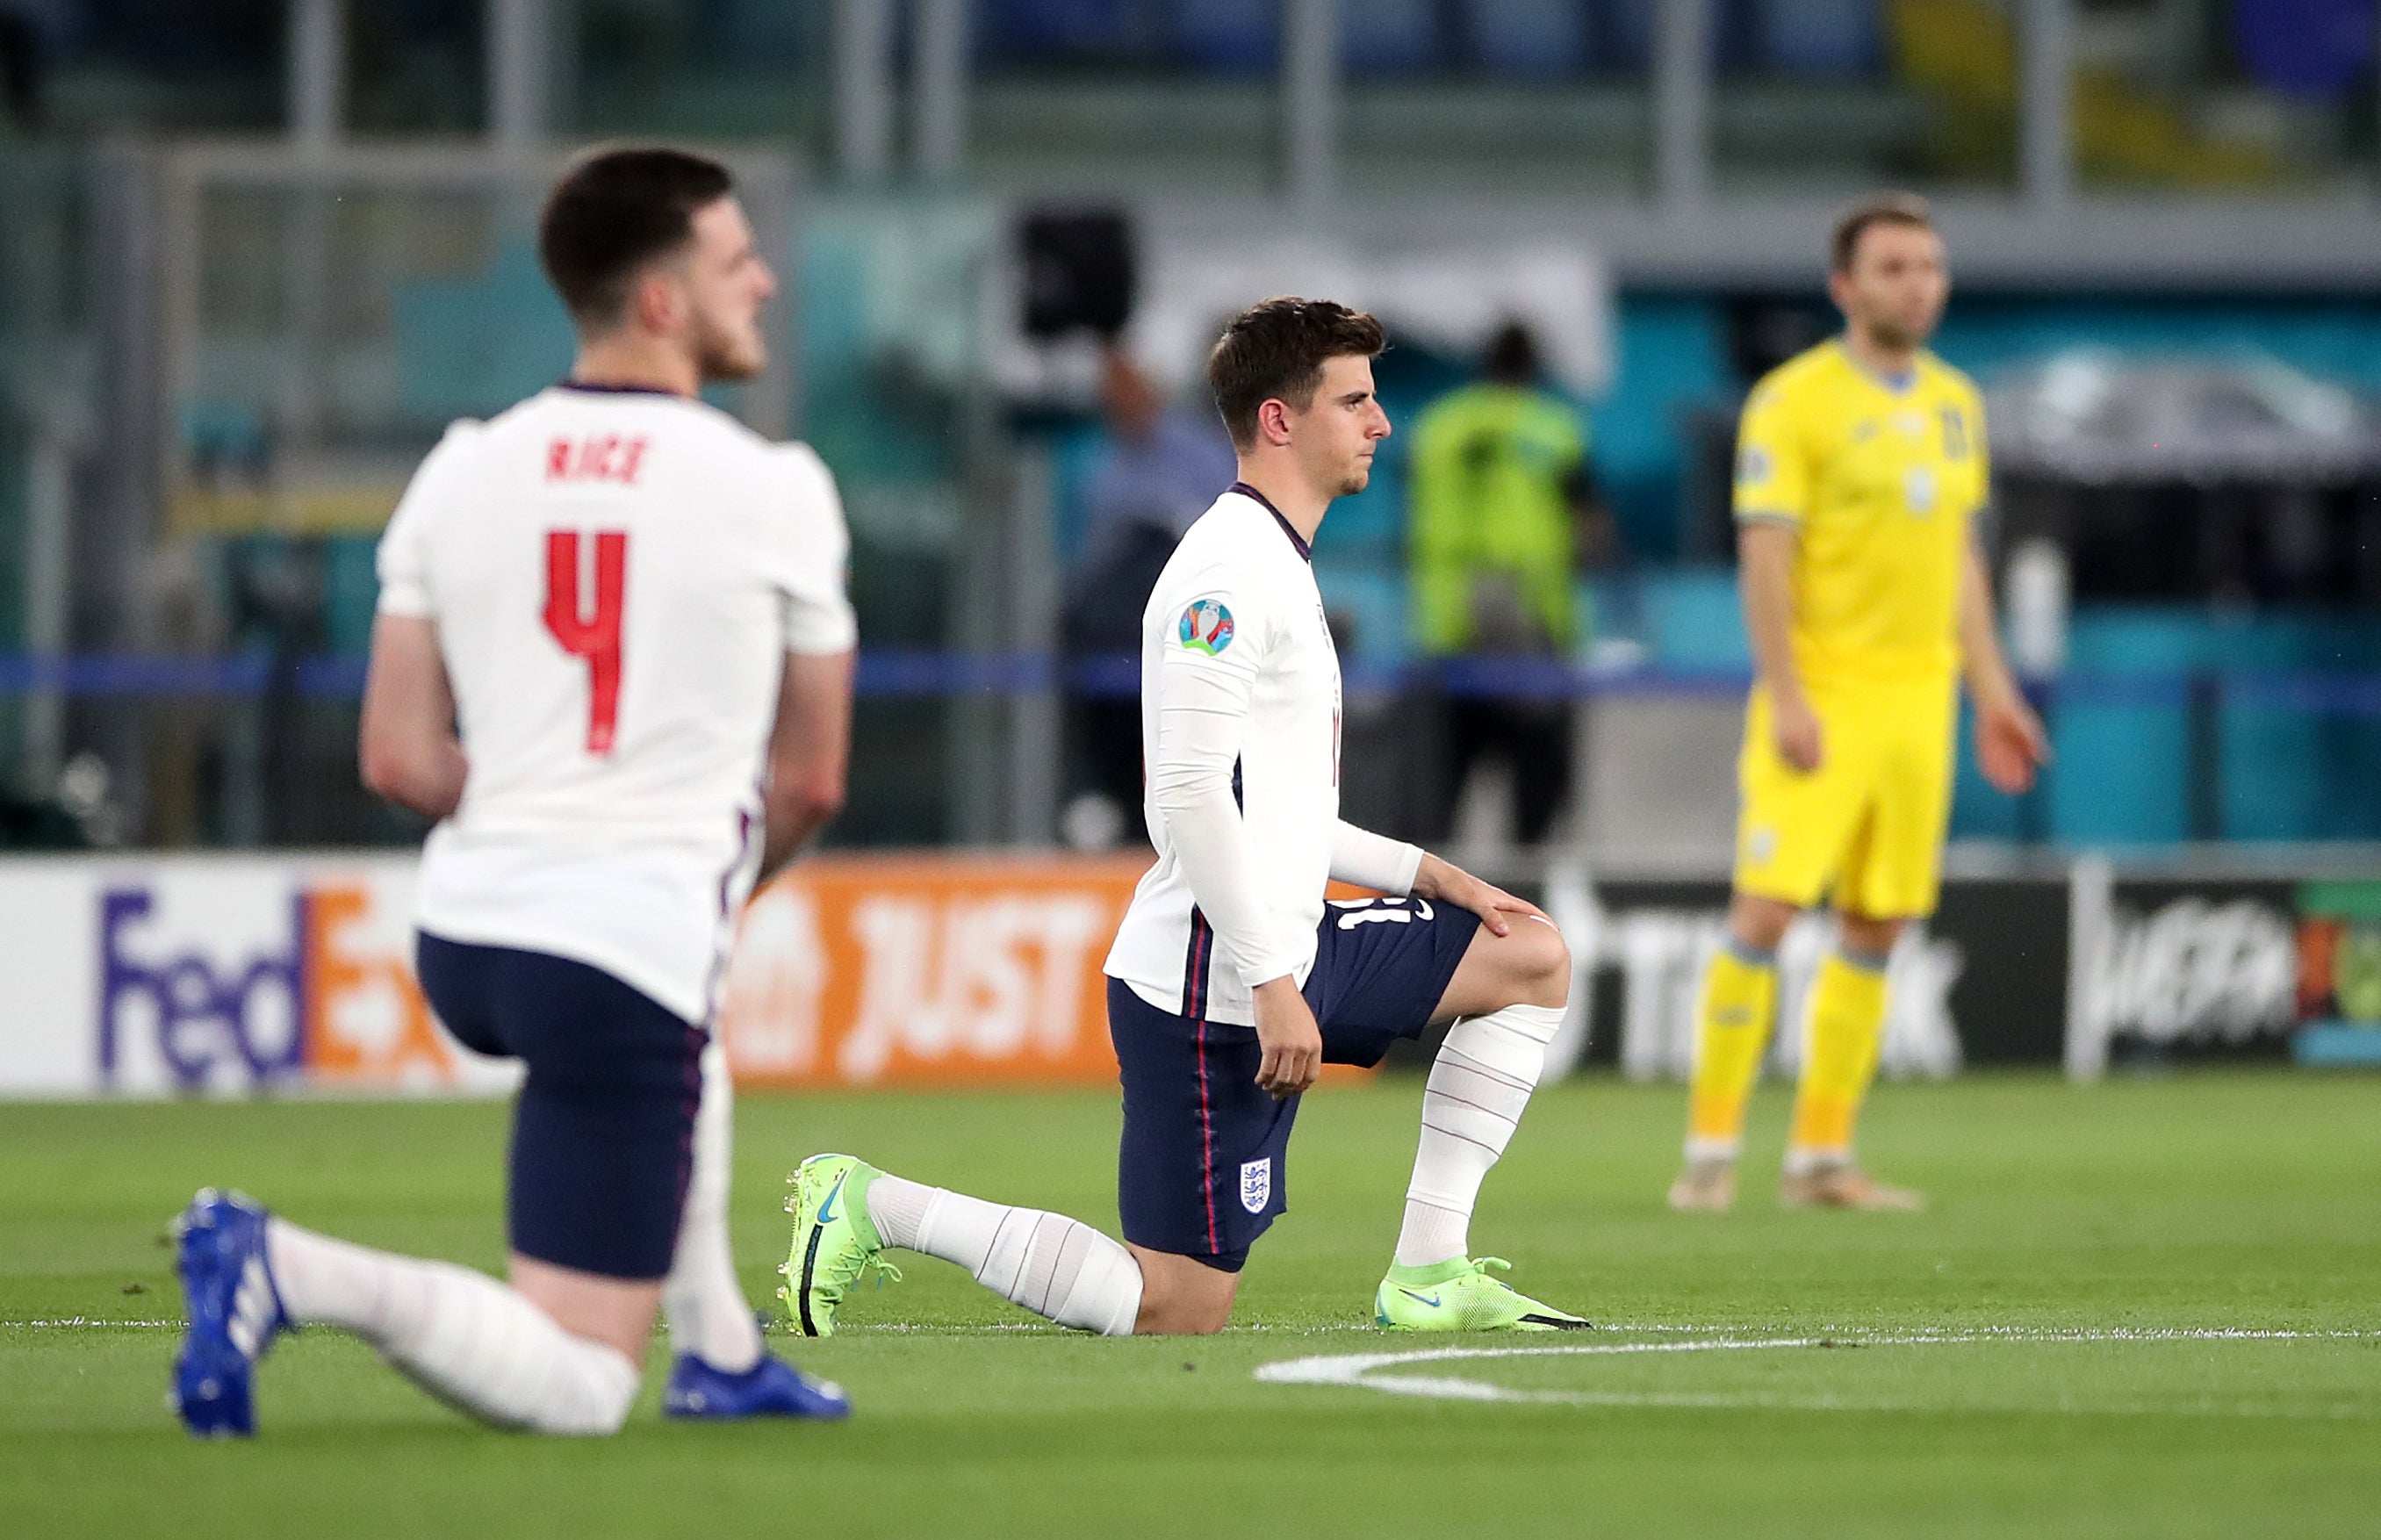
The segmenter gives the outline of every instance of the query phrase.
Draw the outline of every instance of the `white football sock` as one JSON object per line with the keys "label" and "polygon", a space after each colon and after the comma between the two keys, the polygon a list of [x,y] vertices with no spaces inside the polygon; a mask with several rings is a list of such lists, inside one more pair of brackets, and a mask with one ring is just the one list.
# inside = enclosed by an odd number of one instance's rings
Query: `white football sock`
{"label": "white football sock", "polygon": [[555,1434],[607,1435],[619,1429],[639,1391],[640,1367],[608,1346],[569,1335],[534,1303],[490,1276],[458,1266],[381,1253],[318,1235],[275,1217],[266,1229],[270,1262],[284,1307],[296,1321],[344,1327],[373,1345],[390,1363],[433,1396],[495,1424]]}
{"label": "white football sock", "polygon": [[1515,1005],[1487,1015],[1459,1020],[1449,1032],[1430,1072],[1424,1094],[1421,1136],[1395,1256],[1397,1265],[1417,1267],[1465,1255],[1470,1220],[1484,1177],[1504,1152],[1543,1070],[1545,1047],[1559,1028],[1565,1013],[1561,1008]]}
{"label": "white football sock", "polygon": [[733,1374],[751,1369],[764,1350],[752,1309],[737,1278],[727,1229],[733,1094],[724,1046],[715,1037],[702,1056],[702,1100],[694,1132],[693,1166],[671,1271],[665,1282],[663,1301],[675,1352],[693,1353],[714,1367]]}
{"label": "white football sock", "polygon": [[1110,1336],[1130,1334],[1137,1316],[1143,1283],[1138,1265],[1125,1246],[1088,1226],[1056,1214],[1000,1205],[887,1175],[878,1177],[867,1190],[868,1215],[885,1243],[949,1261],[968,1269],[980,1283],[1014,1302],[1063,1326]]}

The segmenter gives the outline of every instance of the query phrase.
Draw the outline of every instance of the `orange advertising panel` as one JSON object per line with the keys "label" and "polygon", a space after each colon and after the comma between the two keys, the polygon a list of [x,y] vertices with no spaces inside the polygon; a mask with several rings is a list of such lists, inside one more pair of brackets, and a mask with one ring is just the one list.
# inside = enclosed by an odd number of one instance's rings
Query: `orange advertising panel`
{"label": "orange advertising panel", "polygon": [[764,1086],[1113,1082],[1117,1067],[1106,1034],[1103,960],[1146,859],[940,855],[821,857],[803,862],[756,894],[741,918],[720,1014],[731,1065],[739,1084]]}
{"label": "orange advertising panel", "polygon": [[411,937],[405,906],[388,904],[387,896],[362,880],[324,882],[305,891],[302,902],[306,987],[299,1023],[309,1082],[369,1089],[396,1085],[450,1086],[459,1082],[466,1056],[441,1032],[408,962]]}

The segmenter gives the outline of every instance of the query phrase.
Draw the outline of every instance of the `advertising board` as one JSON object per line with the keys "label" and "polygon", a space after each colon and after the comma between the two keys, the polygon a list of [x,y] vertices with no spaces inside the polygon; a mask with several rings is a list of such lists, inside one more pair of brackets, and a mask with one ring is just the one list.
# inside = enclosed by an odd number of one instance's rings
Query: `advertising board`
{"label": "advertising board", "polygon": [[464,1052],[439,1029],[412,980],[410,911],[415,863],[411,858],[62,859],[12,862],[0,868],[0,941],[11,990],[0,1057],[0,1089],[13,1094],[178,1094],[306,1089],[481,1094],[509,1088],[518,1071]]}
{"label": "advertising board", "polygon": [[[0,862],[0,974],[11,986],[0,1016],[0,1094],[149,1096],[310,1090],[390,1094],[495,1094],[517,1083],[518,1069],[465,1052],[439,1028],[412,978],[410,910],[416,862],[410,857],[56,858]],[[723,990],[722,1028],[739,1081],[767,1086],[1113,1082],[1100,964],[1142,863],[1129,861],[935,855],[815,858],[779,877],[749,905]]]}
{"label": "advertising board", "polygon": [[1107,1035],[1102,961],[1145,862],[1137,860],[923,855],[813,859],[792,868],[754,897],[742,919],[721,1003],[725,1038],[738,1083],[775,1086],[1114,1082],[1117,1068]]}
{"label": "advertising board", "polygon": [[2302,884],[2297,895],[2299,915],[2296,1007],[2300,1026],[2292,1040],[2293,1054],[2302,1064],[2381,1066],[2381,881],[2335,881]]}
{"label": "advertising board", "polygon": [[[2059,1057],[2067,947],[2064,883],[2054,878],[1953,883],[1936,916],[1906,931],[1889,959],[1889,1007],[1880,1071],[1888,1076],[1945,1077],[1970,1064],[2056,1063]],[[1728,886],[1719,879],[1607,880],[1568,893],[1558,874],[1545,888],[1545,905],[1562,923],[1575,956],[1585,1033],[1581,1062],[1617,1064],[1630,1079],[1683,1078],[1692,1065],[1697,991],[1703,968],[1724,935]],[[1834,927],[1824,915],[1806,915],[1790,926],[1780,950],[1779,1030],[1773,1032],[1766,1072],[1790,1076],[1800,1066],[1804,998]]]}
{"label": "advertising board", "polygon": [[[502,1094],[518,1070],[462,1051],[441,1031],[411,978],[411,855],[55,858],[0,861],[0,1096],[236,1094],[296,1091],[448,1094]],[[1892,956],[1884,1073],[1939,1077],[1974,1066],[2058,1066],[2086,1080],[2114,1069],[2223,1062],[2381,1065],[2381,882],[2120,869],[2089,857],[2037,874],[1951,879],[1935,915],[1907,932]],[[721,994],[720,1027],[739,1084],[772,1088],[1113,1083],[1100,963],[1142,865],[1137,859],[937,853],[812,858],[775,880],[748,905]],[[1723,931],[1728,889],[1719,878],[1601,877],[1558,864],[1541,881],[1512,886],[1546,905],[1575,955],[1574,1011],[1553,1048],[1549,1074],[1601,1064],[1642,1079],[1681,1077],[1691,1064],[1698,980]],[[1790,929],[1781,954],[1781,1010],[1767,1069],[1787,1076],[1800,1065],[1801,1003],[1831,925],[1812,916]]]}
{"label": "advertising board", "polygon": [[2297,881],[2279,876],[2124,875],[2101,860],[2079,861],[2071,886],[2077,961],[2068,993],[2067,1067],[2084,1079],[2113,1067],[2289,1059],[2311,1065],[2381,1065],[2381,881]]}

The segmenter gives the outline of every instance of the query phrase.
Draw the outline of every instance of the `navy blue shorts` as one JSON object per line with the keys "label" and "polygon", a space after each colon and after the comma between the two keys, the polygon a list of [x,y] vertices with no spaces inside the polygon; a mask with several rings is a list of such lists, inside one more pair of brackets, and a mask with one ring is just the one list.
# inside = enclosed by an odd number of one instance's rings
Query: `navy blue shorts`
{"label": "navy blue shorts", "polygon": [[[1164,1012],[1113,978],[1107,991],[1110,1031],[1122,1071],[1124,1115],[1119,1158],[1119,1211],[1126,1240],[1150,1250],[1192,1257],[1224,1271],[1239,1271],[1254,1241],[1287,1207],[1286,1153],[1300,1098],[1277,1100],[1254,1083],[1262,1055],[1255,1029]],[[1318,957],[1302,990],[1321,1028],[1326,1063],[1377,1065],[1396,1039],[1417,1037],[1430,1021],[1480,923],[1471,911],[1414,898],[1331,903],[1318,930]],[[1188,1004],[1199,1008],[1213,947],[1212,934],[1195,911]]]}
{"label": "navy blue shorts", "polygon": [[539,952],[456,942],[421,932],[416,964],[426,996],[449,1033],[476,1053],[523,1059],[528,1071],[515,1110],[508,1162],[507,1231],[512,1252],[559,1266],[620,1279],[658,1279],[669,1273],[692,1162],[693,1132],[701,1098],[700,1057],[709,1035],[611,974],[588,965]]}

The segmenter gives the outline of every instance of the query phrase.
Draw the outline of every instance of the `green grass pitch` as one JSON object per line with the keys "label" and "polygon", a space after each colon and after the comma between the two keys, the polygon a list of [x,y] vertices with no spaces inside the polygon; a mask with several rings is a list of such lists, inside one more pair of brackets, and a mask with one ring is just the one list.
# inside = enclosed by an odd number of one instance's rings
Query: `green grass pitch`
{"label": "green grass pitch", "polygon": [[[421,1397],[351,1340],[314,1332],[287,1341],[261,1373],[258,1440],[201,1446],[181,1434],[162,1399],[179,1312],[164,1222],[201,1181],[241,1185],[300,1221],[372,1243],[495,1267],[501,1261],[501,1106],[323,1102],[0,1107],[0,1533],[12,1536],[542,1536],[1606,1534],[2224,1536],[2381,1534],[2381,1081],[2274,1072],[2070,1086],[2040,1077],[1881,1089],[1864,1139],[1874,1167],[1933,1195],[1921,1216],[1778,1213],[1770,1198],[1784,1095],[1764,1090],[1739,1213],[1683,1218],[1662,1207],[1682,1114],[1679,1091],[1585,1080],[1542,1093],[1484,1198],[1474,1246],[1515,1260],[1517,1285],[1609,1325],[1590,1338],[1392,1338],[1366,1327],[1412,1149],[1418,1082],[1325,1090],[1304,1109],[1289,1180],[1292,1210],[1253,1258],[1233,1331],[1208,1340],[1092,1340],[1037,1327],[944,1264],[907,1258],[909,1281],[856,1299],[844,1337],[776,1346],[847,1383],[858,1410],[844,1426],[674,1426],[647,1400],[619,1439],[580,1443],[488,1433]],[[739,1105],[737,1247],[751,1298],[768,1301],[785,1241],[782,1175],[815,1149],[849,1149],[907,1174],[1114,1224],[1112,1094],[751,1097]],[[1588,1346],[1596,1350],[1382,1365],[1358,1385],[1261,1381],[1266,1364],[1371,1352]]]}

